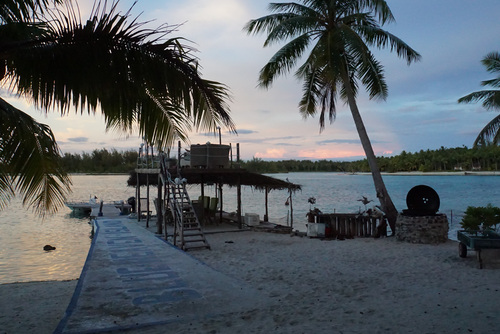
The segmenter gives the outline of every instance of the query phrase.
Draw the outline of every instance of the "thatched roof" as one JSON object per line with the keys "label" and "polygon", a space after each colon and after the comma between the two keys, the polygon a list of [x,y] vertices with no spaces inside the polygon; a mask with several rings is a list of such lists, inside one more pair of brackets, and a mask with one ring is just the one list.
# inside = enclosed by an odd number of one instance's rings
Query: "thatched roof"
{"label": "thatched roof", "polygon": [[[266,189],[271,190],[286,190],[290,189],[293,191],[301,190],[301,186],[282,180],[256,173],[249,172],[244,169],[228,168],[207,169],[195,168],[183,168],[180,172],[181,176],[186,179],[188,184],[211,184],[220,183],[225,185],[234,186],[240,185],[249,186],[262,190]],[[141,186],[146,184],[147,177],[149,177],[149,185],[157,185],[158,181],[158,177],[156,173],[146,174],[142,170],[139,176]],[[136,187],[137,182],[137,172],[132,172],[127,185]],[[178,177],[176,169],[170,171],[172,178]]]}

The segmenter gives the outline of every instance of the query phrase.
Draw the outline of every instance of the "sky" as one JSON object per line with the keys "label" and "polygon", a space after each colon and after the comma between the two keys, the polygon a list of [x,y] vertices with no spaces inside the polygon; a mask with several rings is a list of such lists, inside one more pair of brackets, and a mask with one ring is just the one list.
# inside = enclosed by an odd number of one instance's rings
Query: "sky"
{"label": "sky", "polygon": [[[498,114],[494,111],[487,111],[479,104],[458,104],[456,100],[469,93],[482,89],[480,82],[492,78],[480,61],[489,52],[500,51],[500,0],[387,0],[396,21],[382,27],[400,38],[421,54],[422,61],[409,65],[388,50],[374,50],[375,55],[384,67],[389,93],[387,100],[370,100],[363,88],[359,90],[357,102],[376,155],[392,156],[403,152],[416,152],[422,150],[471,146],[479,131]],[[203,78],[227,84],[231,93],[230,112],[239,134],[231,134],[222,127],[221,136],[223,144],[240,144],[241,158],[247,160],[254,157],[267,160],[308,159],[354,160],[365,157],[348,106],[339,102],[336,120],[320,133],[317,116],[305,119],[299,114],[298,105],[301,95],[301,85],[291,73],[279,79],[268,90],[257,87],[258,72],[281,45],[263,48],[264,36],[247,35],[242,28],[248,21],[268,14],[269,1],[255,0],[139,0],[132,10],[132,16],[140,15],[140,21],[150,21],[151,26],[182,24],[170,37],[183,37],[191,41],[190,45],[197,49]],[[84,116],[74,113],[63,118],[56,112],[42,113],[21,99],[9,98],[9,102],[52,128],[62,152],[79,153],[100,149],[137,150],[141,142],[138,134],[125,135],[114,132],[106,132],[102,115]],[[192,132],[189,143],[183,143],[183,147],[194,144],[219,141],[218,133],[210,134]],[[83,18],[88,18],[94,0],[79,0],[78,4]],[[119,7],[124,14],[134,1],[120,0]]]}

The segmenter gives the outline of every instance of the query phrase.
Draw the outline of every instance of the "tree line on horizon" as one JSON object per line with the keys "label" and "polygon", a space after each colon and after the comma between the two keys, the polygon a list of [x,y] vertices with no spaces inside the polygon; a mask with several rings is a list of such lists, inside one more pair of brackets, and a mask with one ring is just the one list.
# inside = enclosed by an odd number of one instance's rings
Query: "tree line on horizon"
{"label": "tree line on horizon", "polygon": [[[500,145],[489,145],[476,148],[459,147],[453,148],[442,147],[436,150],[421,150],[417,152],[409,152],[403,151],[397,155],[389,157],[379,156],[377,160],[382,172],[421,172],[468,171],[472,170],[491,171],[500,170]],[[138,152],[132,150],[126,151],[108,150],[104,148],[95,150],[90,153],[65,153],[61,159],[61,164],[68,173],[129,173],[136,168]],[[266,160],[255,158],[240,161],[240,167],[249,171],[259,173],[313,172],[345,172],[349,173],[364,172],[371,172],[366,159],[351,161],[336,161],[324,159],[320,160],[299,160],[295,159],[283,160]]]}

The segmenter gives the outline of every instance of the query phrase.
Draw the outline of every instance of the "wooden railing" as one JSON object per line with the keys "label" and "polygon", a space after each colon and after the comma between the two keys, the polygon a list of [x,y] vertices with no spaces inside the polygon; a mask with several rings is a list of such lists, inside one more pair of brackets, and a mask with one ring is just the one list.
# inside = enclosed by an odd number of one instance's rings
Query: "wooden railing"
{"label": "wooden railing", "polygon": [[316,217],[316,223],[325,223],[325,233],[327,237],[341,237],[345,238],[364,237],[378,237],[387,235],[386,226],[387,228],[387,219],[383,216],[371,216],[359,214],[339,213],[335,213],[333,214],[321,214]]}

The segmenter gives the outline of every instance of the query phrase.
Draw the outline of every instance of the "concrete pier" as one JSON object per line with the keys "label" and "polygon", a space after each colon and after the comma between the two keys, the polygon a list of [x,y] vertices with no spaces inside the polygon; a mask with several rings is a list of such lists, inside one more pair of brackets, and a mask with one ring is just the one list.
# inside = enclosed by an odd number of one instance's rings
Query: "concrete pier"
{"label": "concrete pier", "polygon": [[194,321],[200,321],[222,316],[227,313],[255,309],[265,300],[258,291],[207,266],[188,254],[183,252],[126,218],[107,218],[99,217],[94,220],[95,233],[89,253],[73,297],[68,308],[55,333],[97,333],[117,331],[131,333],[140,333],[158,328],[159,332],[168,332],[167,328],[178,326],[187,326]]}

